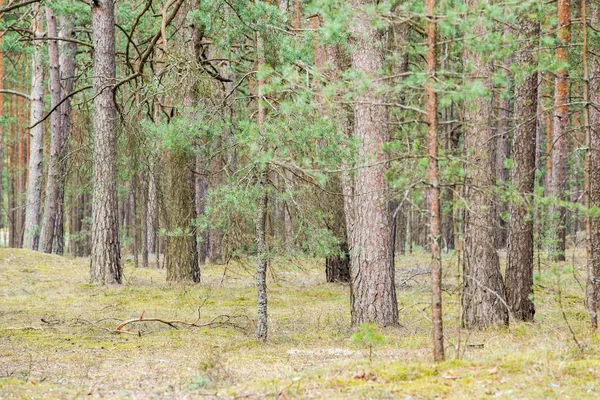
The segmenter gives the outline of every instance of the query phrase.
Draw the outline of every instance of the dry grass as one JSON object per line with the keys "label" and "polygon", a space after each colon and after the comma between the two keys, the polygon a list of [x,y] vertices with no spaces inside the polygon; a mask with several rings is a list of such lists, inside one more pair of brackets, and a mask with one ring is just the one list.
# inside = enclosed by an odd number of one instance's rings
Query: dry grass
{"label": "dry grass", "polygon": [[[125,268],[125,285],[108,289],[87,284],[89,260],[64,258],[20,250],[0,249],[0,398],[69,398],[89,396],[107,398],[336,398],[513,398],[530,399],[561,398],[600,398],[600,337],[590,334],[578,279],[584,284],[583,252],[576,252],[575,270],[559,265],[542,265],[536,292],[537,322],[482,332],[458,331],[457,324],[456,265],[451,255],[445,262],[445,319],[449,361],[438,365],[431,363],[427,255],[423,253],[398,258],[398,297],[402,326],[382,331],[387,342],[375,349],[374,361],[369,364],[368,351],[350,340],[348,286],[325,283],[320,261],[275,262],[269,288],[270,335],[268,344],[259,344],[253,339],[254,297],[253,277],[247,265],[235,264],[226,266],[209,265],[203,269],[203,283],[195,286],[165,284],[163,270]],[[220,314],[230,316],[229,324],[178,330],[159,323],[132,324],[124,327],[135,334],[111,334],[120,321],[138,317],[145,310],[145,318],[177,319],[207,323]],[[563,311],[583,350],[579,351],[563,317]],[[460,335],[461,357],[455,354]],[[559,286],[563,309],[558,306]]]}

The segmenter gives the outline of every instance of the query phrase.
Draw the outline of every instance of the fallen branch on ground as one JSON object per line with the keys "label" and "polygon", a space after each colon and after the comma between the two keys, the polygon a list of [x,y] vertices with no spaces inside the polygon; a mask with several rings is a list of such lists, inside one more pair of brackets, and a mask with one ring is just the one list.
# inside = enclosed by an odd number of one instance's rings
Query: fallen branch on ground
{"label": "fallen branch on ground", "polygon": [[115,328],[114,332],[119,333],[131,332],[122,329],[127,325],[140,322],[156,322],[165,324],[175,329],[180,329],[177,325],[181,325],[190,328],[218,327],[223,326],[229,326],[246,332],[246,329],[230,321],[235,318],[248,318],[244,316],[232,317],[228,315],[219,315],[207,323],[199,324],[196,322],[190,322],[179,320],[166,320],[158,318],[144,318],[145,311],[143,312],[140,317],[122,322]]}
{"label": "fallen branch on ground", "polygon": [[190,322],[179,320],[167,320],[159,318],[144,318],[145,311],[137,318],[128,320],[121,322],[113,329],[101,326],[97,323],[106,319],[106,318],[95,322],[79,317],[75,319],[74,323],[83,323],[102,330],[115,334],[127,334],[141,336],[142,332],[123,329],[125,326],[136,323],[158,323],[168,325],[174,329],[189,328],[214,328],[226,326],[234,328],[244,332],[248,331],[247,327],[234,323],[233,321],[240,318],[249,320],[248,316],[238,316],[220,315],[214,318],[210,321],[206,323]]}

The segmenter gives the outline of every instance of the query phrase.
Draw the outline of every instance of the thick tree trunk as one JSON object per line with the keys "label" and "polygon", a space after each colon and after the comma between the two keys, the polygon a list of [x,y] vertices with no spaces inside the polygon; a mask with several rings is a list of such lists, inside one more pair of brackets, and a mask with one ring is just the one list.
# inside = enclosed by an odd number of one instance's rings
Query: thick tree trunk
{"label": "thick tree trunk", "polygon": [[[469,328],[484,328],[494,325],[504,325],[508,323],[508,312],[504,303],[504,291],[495,239],[495,224],[496,218],[494,202],[493,183],[495,181],[494,152],[495,143],[491,126],[492,107],[489,99],[484,97],[476,97],[466,100],[464,118],[465,122],[464,141],[466,156],[465,170],[466,174],[465,200],[468,206],[465,212],[465,222],[464,235],[465,241],[463,274],[462,325]],[[491,85],[490,79],[491,71],[489,63],[484,60],[481,53],[469,48],[464,53],[465,62],[472,65],[472,74],[478,76],[481,84],[490,89]],[[486,30],[480,23],[474,27],[474,34],[482,36],[486,34]],[[469,0],[470,10],[477,10],[477,1]]]}
{"label": "thick tree trunk", "polygon": [[[41,41],[33,41],[31,102],[30,107],[30,125],[38,124],[31,129],[30,151],[27,196],[25,212],[24,238],[23,243],[25,248],[36,250],[38,248],[40,216],[43,167],[42,163],[43,151],[43,124],[39,123],[43,117],[44,70]],[[36,38],[42,38],[42,15],[40,7],[37,3],[33,9],[34,16],[32,29]],[[51,21],[47,21],[49,33],[52,26]],[[52,45],[56,46],[56,41],[51,41],[49,49]]]}
{"label": "thick tree trunk", "polygon": [[166,257],[167,281],[185,281],[200,282],[200,272],[198,264],[198,256],[196,242],[196,229],[190,224],[196,217],[194,204],[194,178],[192,170],[192,163],[193,157],[184,149],[171,149],[166,158],[167,186],[166,196],[167,206],[167,227],[168,231]]}
{"label": "thick tree trunk", "polygon": [[122,274],[120,259],[119,226],[118,220],[116,155],[117,133],[117,115],[113,97],[115,81],[115,33],[114,4],[112,0],[97,0],[92,6],[92,22],[94,53],[93,62],[94,113],[93,117],[94,133],[94,162],[92,224],[91,282],[105,284],[121,284]]}
{"label": "thick tree trunk", "polygon": [[[353,325],[375,321],[380,326],[396,325],[398,321],[398,311],[395,288],[393,257],[393,247],[390,242],[391,234],[391,220],[388,187],[385,176],[387,169],[387,156],[382,146],[388,141],[388,113],[385,106],[377,105],[380,99],[373,94],[377,92],[372,86],[368,91],[356,94],[354,109],[354,132],[358,145],[358,163],[363,166],[356,171],[354,178],[354,188],[355,196],[351,199],[354,215],[352,232],[349,243],[351,258],[351,309]],[[352,49],[351,54],[352,67],[360,76],[364,76],[368,79],[374,79],[383,68],[384,62],[381,33],[372,26],[363,10],[375,4],[367,0],[353,0],[352,5],[355,15],[350,27]]]}
{"label": "thick tree trunk", "polygon": [[[568,79],[569,73],[567,68],[556,71],[555,80],[555,95],[552,145],[552,168],[550,194],[555,198],[555,202],[551,209],[551,229],[549,257],[555,261],[564,261],[566,245],[566,209],[556,203],[566,199],[565,195],[567,176],[567,163],[569,128],[569,84]],[[570,43],[571,15],[570,0],[559,0],[557,6],[558,18],[557,37],[559,44],[556,50],[556,62],[568,63],[568,47]]]}
{"label": "thick tree trunk", "polygon": [[[506,298],[508,305],[517,319],[525,321],[533,321],[535,309],[532,299],[533,292],[534,242],[533,230],[534,226],[534,218],[533,195],[535,183],[536,161],[536,125],[538,76],[536,71],[526,76],[515,86],[514,107],[515,124],[513,144],[513,156],[512,183],[520,196],[509,205],[510,215],[506,276]],[[535,62],[535,56],[534,51],[537,45],[539,30],[539,23],[526,15],[519,18],[520,31],[522,35],[522,46],[516,57],[515,61],[519,71],[527,71]]]}

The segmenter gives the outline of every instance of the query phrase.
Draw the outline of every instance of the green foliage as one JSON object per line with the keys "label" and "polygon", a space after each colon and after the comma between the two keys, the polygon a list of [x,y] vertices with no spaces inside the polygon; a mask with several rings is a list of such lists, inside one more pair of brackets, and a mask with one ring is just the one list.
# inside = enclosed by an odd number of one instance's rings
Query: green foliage
{"label": "green foliage", "polygon": [[384,343],[385,343],[385,338],[378,330],[376,324],[366,324],[362,323],[359,327],[357,332],[351,338],[353,342],[360,344],[360,345],[369,349],[369,361],[372,362],[372,358],[373,348]]}

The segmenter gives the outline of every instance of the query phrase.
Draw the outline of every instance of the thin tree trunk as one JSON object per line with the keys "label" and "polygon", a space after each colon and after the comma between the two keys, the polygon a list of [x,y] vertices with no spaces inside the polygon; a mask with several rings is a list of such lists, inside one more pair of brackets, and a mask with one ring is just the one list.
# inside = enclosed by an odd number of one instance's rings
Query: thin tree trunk
{"label": "thin tree trunk", "polygon": [[[31,102],[30,107],[30,125],[38,124],[29,131],[31,136],[27,196],[25,212],[24,239],[24,247],[33,250],[38,250],[39,232],[43,167],[42,163],[43,151],[43,124],[37,123],[43,118],[44,70],[42,52],[42,41],[33,41]],[[39,4],[36,4],[33,9],[33,25],[32,30],[36,38],[43,37],[42,26],[43,18]],[[50,33],[51,27],[50,20],[47,27]],[[56,41],[51,41],[50,46],[56,45]]]}
{"label": "thin tree trunk", "polygon": [[268,263],[266,236],[267,218],[268,196],[266,190],[266,183],[267,175],[266,170],[260,177],[259,187],[262,188],[263,194],[259,200],[257,209],[256,224],[257,266],[256,276],[257,294],[257,328],[256,333],[258,341],[265,342],[268,336],[267,292],[267,285],[266,278]]}
{"label": "thin tree trunk", "polygon": [[[398,311],[395,288],[393,257],[393,247],[390,242],[391,234],[391,217],[389,209],[389,192],[385,176],[388,167],[386,153],[382,147],[389,139],[388,124],[388,112],[385,106],[376,105],[381,100],[374,95],[377,91],[372,86],[368,91],[357,93],[354,108],[354,132],[357,140],[359,164],[369,164],[358,169],[354,177],[354,189],[355,195],[351,200],[354,213],[353,230],[349,245],[351,257],[351,309],[353,326],[363,323],[376,322],[380,326],[396,325],[398,321]],[[369,19],[364,14],[365,8],[373,6],[374,2],[367,0],[352,0],[352,6],[355,17],[350,25],[351,43],[353,47],[351,54],[352,67],[360,75],[373,79],[383,70],[384,62],[381,34],[369,23]]]}
{"label": "thin tree trunk", "polygon": [[[508,176],[505,164],[506,160],[510,157],[510,147],[509,136],[511,117],[511,99],[508,93],[498,93],[499,103],[498,117],[496,158],[495,163],[497,185],[502,186],[507,182]],[[508,231],[507,221],[502,217],[507,208],[507,204],[501,199],[497,199],[497,209],[498,233],[496,237],[497,243],[497,248],[505,248],[507,245],[507,229]],[[504,71],[510,71],[510,67],[512,63],[512,57],[508,57],[502,62],[502,67]],[[508,83],[507,92],[512,91],[512,83],[513,79],[512,74],[508,72]],[[512,29],[507,23],[504,28],[504,35],[509,36]]]}
{"label": "thin tree trunk", "polygon": [[141,214],[140,228],[141,238],[142,263],[142,267],[147,268],[149,267],[149,257],[148,234],[148,173],[143,173],[140,202]]}
{"label": "thin tree trunk", "polygon": [[[560,69],[555,76],[555,97],[552,146],[552,177],[550,189],[550,195],[555,198],[555,202],[551,208],[551,237],[549,257],[555,261],[564,261],[566,245],[566,209],[556,202],[566,200],[565,196],[567,173],[567,161],[569,126],[569,85],[568,78],[570,72],[566,69]],[[559,43],[555,53],[557,62],[568,63],[568,53],[567,49],[570,43],[571,15],[570,0],[558,0],[557,10],[558,16],[557,38]]]}
{"label": "thin tree trunk", "polygon": [[436,4],[435,0],[426,0],[425,7],[426,19],[426,42],[427,46],[426,65],[426,71],[428,78],[425,88],[426,102],[425,107],[427,127],[428,164],[429,196],[429,213],[431,260],[432,294],[432,311],[434,360],[438,362],[444,360],[444,349],[441,282],[442,278],[441,251],[440,207],[439,203],[440,189],[438,163],[438,130],[437,97],[434,87],[436,72],[437,55],[436,50],[436,29],[435,10]]}
{"label": "thin tree trunk", "polygon": [[[589,104],[598,104],[600,100],[600,58],[597,54],[597,46],[591,49],[594,51],[589,71],[588,70],[588,61],[587,46],[588,42],[587,23],[584,27],[584,46],[583,50],[584,62],[584,120],[586,135],[587,152],[586,157],[586,203],[588,209],[600,206],[600,112],[597,107],[590,107]],[[586,306],[590,319],[592,329],[596,330],[598,326],[598,305],[600,298],[600,217],[588,214],[586,220],[587,252],[587,269]],[[594,29],[600,28],[600,8],[599,3],[595,0],[591,2],[591,24]],[[585,0],[582,0],[582,15],[586,13]]]}
{"label": "thin tree trunk", "polygon": [[148,222],[147,226],[148,244],[149,254],[156,254],[158,263],[157,242],[157,236],[159,223],[158,212],[159,214],[158,205],[157,176],[156,175],[158,172],[157,163],[151,155],[150,161],[148,181]]}
{"label": "thin tree trunk", "polygon": [[[67,169],[66,164],[66,145],[71,125],[71,101],[67,98],[51,116],[51,134],[50,157],[48,165],[48,174],[46,183],[44,212],[41,225],[40,242],[40,250],[47,253],[54,252],[59,254],[63,253],[63,210],[65,177]],[[54,108],[62,99],[63,94],[70,93],[74,87],[75,59],[77,50],[76,44],[68,42],[61,43],[59,57],[59,44],[51,40],[49,46],[51,99],[51,107]],[[66,18],[60,19],[63,25],[60,34],[56,34],[56,18],[52,10],[48,7],[46,8],[49,32],[52,37],[68,38],[74,35],[74,27],[72,21]]]}
{"label": "thin tree trunk", "polygon": [[92,24],[94,51],[93,63],[94,111],[93,119],[94,131],[94,161],[92,231],[91,282],[105,284],[120,284],[122,279],[120,259],[119,226],[118,217],[116,154],[117,130],[117,118],[116,107],[113,100],[113,89],[115,82],[115,33],[114,4],[112,0],[97,0],[92,6]]}
{"label": "thin tree trunk", "polygon": [[[515,125],[512,157],[514,165],[512,169],[512,183],[520,196],[509,205],[510,215],[506,275],[506,298],[508,305],[517,319],[525,321],[532,321],[535,313],[535,307],[532,298],[533,294],[534,246],[534,217],[533,196],[535,184],[536,160],[536,119],[538,92],[537,94],[538,76],[536,71],[524,77],[515,87],[515,100],[514,107]],[[535,64],[535,51],[539,34],[539,23],[525,14],[519,17],[519,25],[522,36],[522,46],[516,57],[516,64],[520,71],[526,71]]]}
{"label": "thin tree trunk", "polygon": [[[255,237],[257,249],[256,283],[257,291],[257,324],[256,335],[258,340],[262,342],[266,342],[268,335],[267,287],[266,277],[268,265],[268,251],[266,239],[267,232],[268,198],[267,186],[268,170],[266,166],[258,175],[258,186],[260,189],[260,196],[258,200],[255,224]],[[265,82],[263,77],[258,77],[257,88],[257,124],[262,140],[266,115],[266,111],[263,102],[263,90]],[[266,65],[264,40],[261,31],[256,31],[257,70],[259,70]]]}
{"label": "thin tree trunk", "polygon": [[133,239],[132,244],[132,250],[134,258],[134,264],[135,268],[139,268],[139,236],[137,220],[137,203],[138,193],[137,180],[138,178],[136,173],[132,178],[131,184],[130,203],[130,212],[131,216],[130,223],[131,226]]}
{"label": "thin tree trunk", "polygon": [[[17,103],[18,117],[17,121],[18,141],[18,170],[16,212],[16,247],[22,248],[23,244],[25,221],[26,194],[27,190],[28,158],[28,142],[29,133],[25,132],[27,125],[27,117],[26,119],[27,106],[24,101],[23,97],[18,97]],[[25,79],[28,75],[28,68],[21,72],[20,82],[24,83]],[[23,86],[20,91],[25,91]]]}
{"label": "thin tree trunk", "polygon": [[[4,205],[4,181],[3,179],[4,163],[5,135],[5,129],[6,125],[0,123],[0,228],[5,228],[4,219],[5,210]],[[2,50],[3,40],[3,36],[0,37],[0,90],[4,90],[4,79],[1,79],[4,75],[4,53]],[[0,95],[0,115],[6,115],[5,110],[4,95]],[[3,0],[0,0],[0,8],[3,4]]]}
{"label": "thin tree trunk", "polygon": [[[465,138],[466,162],[465,169],[466,173],[465,200],[468,205],[465,215],[465,241],[463,273],[462,325],[469,328],[484,328],[494,325],[504,325],[508,323],[508,313],[504,303],[504,291],[498,255],[496,251],[495,232],[495,223],[496,217],[494,203],[493,185],[495,173],[494,164],[494,141],[491,125],[492,110],[490,100],[484,96],[468,99],[465,105]],[[467,48],[464,55],[465,63],[473,65],[472,73],[478,75],[481,84],[490,89],[491,68],[480,52]],[[473,30],[475,35],[484,36],[487,32],[481,23],[476,23]],[[477,13],[479,3],[474,0],[468,0],[469,8]]]}

